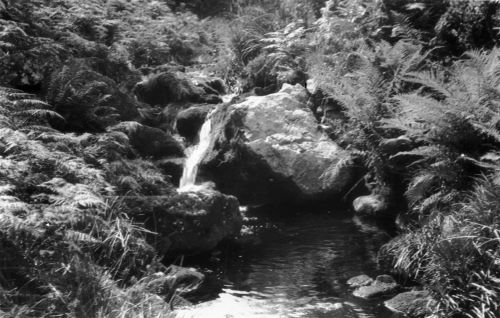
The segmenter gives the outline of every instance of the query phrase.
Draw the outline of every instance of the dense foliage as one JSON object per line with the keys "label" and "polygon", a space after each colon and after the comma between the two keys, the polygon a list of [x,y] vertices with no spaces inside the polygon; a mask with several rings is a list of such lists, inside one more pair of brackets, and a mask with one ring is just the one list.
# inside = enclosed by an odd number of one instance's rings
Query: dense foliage
{"label": "dense foliage", "polygon": [[[127,215],[126,197],[173,196],[176,192],[167,175],[146,156],[141,154],[133,137],[136,130],[143,127],[139,122],[149,120],[155,109],[136,100],[132,94],[132,88],[150,68],[167,63],[190,65],[217,49],[197,17],[188,12],[174,13],[166,4],[154,1],[0,1],[0,60],[2,76],[0,96],[0,317],[169,317],[174,301],[178,299],[175,293],[175,281],[161,261],[162,256],[152,244],[156,235]],[[158,129],[148,128],[161,137],[170,136]]]}
{"label": "dense foliage", "polygon": [[[339,2],[329,1],[330,9],[319,22],[318,47],[310,54],[308,71],[326,97],[322,102],[339,104],[345,117],[324,113],[323,121],[329,125],[332,136],[345,145],[357,149],[364,157],[369,171],[367,175],[372,191],[387,194],[406,188],[405,192],[395,194],[406,197],[408,212],[398,216],[403,233],[381,250],[381,261],[398,272],[424,285],[432,291],[437,304],[434,311],[441,317],[497,317],[500,313],[499,289],[500,263],[498,189],[500,138],[500,58],[498,49],[493,48],[497,43],[500,12],[497,2],[451,1],[406,2],[387,1],[381,6],[365,1],[361,11],[350,11],[352,15],[339,15],[338,10]],[[401,135],[410,147],[388,151],[384,146],[386,141]]]}

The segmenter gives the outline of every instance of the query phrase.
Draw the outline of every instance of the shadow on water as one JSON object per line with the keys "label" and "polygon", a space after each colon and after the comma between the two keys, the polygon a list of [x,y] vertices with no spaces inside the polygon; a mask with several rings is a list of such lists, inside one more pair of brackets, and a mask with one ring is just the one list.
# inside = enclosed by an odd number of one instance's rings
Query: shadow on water
{"label": "shadow on water", "polygon": [[[349,318],[366,317],[381,318],[392,317],[381,306],[379,301],[365,301],[354,298],[347,289],[345,283],[349,278],[363,273],[373,276],[377,275],[376,258],[378,248],[390,238],[386,231],[372,224],[367,224],[356,219],[346,212],[330,211],[317,212],[291,211],[285,213],[270,213],[265,209],[251,209],[245,213],[245,223],[241,240],[236,243],[224,244],[201,265],[208,272],[207,281],[202,292],[206,298],[195,298],[204,301],[192,308],[178,311],[176,317],[243,317],[330,317]],[[192,262],[200,266],[200,260],[188,260],[188,265]]]}

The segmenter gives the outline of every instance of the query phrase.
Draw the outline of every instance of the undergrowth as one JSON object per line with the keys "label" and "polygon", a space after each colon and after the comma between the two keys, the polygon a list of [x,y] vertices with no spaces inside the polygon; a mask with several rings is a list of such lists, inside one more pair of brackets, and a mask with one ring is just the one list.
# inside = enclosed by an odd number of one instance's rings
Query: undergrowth
{"label": "undergrowth", "polygon": [[[127,154],[127,138],[118,134],[103,136],[63,134],[51,128],[47,123],[54,118],[64,120],[50,106],[31,95],[17,90],[2,88],[0,92],[0,109],[3,126],[0,130],[0,236],[1,246],[0,281],[2,300],[0,307],[3,316],[14,317],[49,317],[70,315],[76,317],[168,317],[171,308],[165,298],[144,287],[144,279],[164,269],[154,249],[146,241],[144,236],[153,234],[131,220],[121,212],[121,204],[116,188],[108,181],[107,172],[116,160],[124,160],[122,154]],[[147,172],[139,172],[146,179],[139,181],[143,187],[151,187],[160,181],[151,180]],[[124,184],[120,179],[112,182]],[[117,150],[113,153],[113,144]]]}
{"label": "undergrowth", "polygon": [[[409,210],[400,217],[401,234],[385,246],[380,253],[381,264],[391,266],[394,271],[424,285],[432,294],[436,302],[433,311],[439,317],[493,318],[500,316],[500,272],[499,225],[500,115],[500,50],[492,47],[497,43],[487,33],[475,40],[467,39],[474,30],[489,29],[498,24],[484,25],[484,20],[492,21],[499,16],[497,4],[466,2],[462,5],[450,2],[392,3],[385,1],[382,7],[365,0],[364,11],[340,11],[354,3],[328,1],[322,17],[317,23],[315,46],[308,56],[308,73],[318,88],[320,103],[313,108],[330,136],[363,157],[368,171],[367,178],[371,192],[383,192],[389,187],[405,198]],[[412,147],[388,153],[383,146],[386,141],[402,135]],[[464,27],[456,32],[454,41],[445,34],[458,18]],[[482,10],[489,11],[482,21],[475,15]],[[436,23],[435,30],[426,29],[427,23]]]}

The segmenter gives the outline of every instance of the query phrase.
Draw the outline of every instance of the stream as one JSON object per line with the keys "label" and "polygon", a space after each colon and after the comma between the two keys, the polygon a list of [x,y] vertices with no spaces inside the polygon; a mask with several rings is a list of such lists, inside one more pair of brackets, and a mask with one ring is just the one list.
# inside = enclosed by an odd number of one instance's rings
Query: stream
{"label": "stream", "polygon": [[245,218],[246,224],[243,231],[246,239],[239,243],[225,246],[204,265],[212,274],[207,275],[207,281],[222,282],[221,286],[214,286],[212,300],[202,302],[193,307],[177,310],[175,316],[181,318],[244,318],[285,317],[376,318],[392,317],[383,307],[380,301],[365,301],[354,298],[345,285],[347,279],[360,274],[377,275],[375,259],[378,248],[388,240],[388,235],[376,226],[365,224],[345,213],[323,211],[322,213],[302,211],[279,216],[269,216],[269,212],[248,211]]}

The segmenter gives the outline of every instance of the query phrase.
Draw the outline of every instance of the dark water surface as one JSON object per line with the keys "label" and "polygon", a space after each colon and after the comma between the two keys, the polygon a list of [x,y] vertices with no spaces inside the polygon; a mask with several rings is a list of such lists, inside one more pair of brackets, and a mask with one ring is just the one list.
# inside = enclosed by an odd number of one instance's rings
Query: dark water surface
{"label": "dark water surface", "polygon": [[346,280],[356,275],[363,274],[376,275],[375,261],[377,249],[390,238],[385,232],[374,226],[362,223],[348,215],[339,216],[339,213],[300,213],[277,217],[256,216],[255,212],[247,212],[245,230],[247,242],[221,248],[221,253],[212,257],[212,264],[207,265],[224,285],[214,300],[201,303],[193,308],[178,311],[176,317],[232,318],[295,317],[312,317],[351,318],[364,317],[383,318],[391,316],[382,308],[379,301],[362,301],[351,296],[345,284]]}

